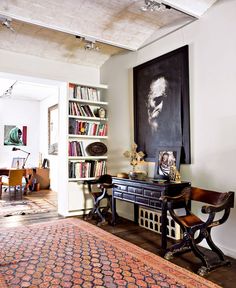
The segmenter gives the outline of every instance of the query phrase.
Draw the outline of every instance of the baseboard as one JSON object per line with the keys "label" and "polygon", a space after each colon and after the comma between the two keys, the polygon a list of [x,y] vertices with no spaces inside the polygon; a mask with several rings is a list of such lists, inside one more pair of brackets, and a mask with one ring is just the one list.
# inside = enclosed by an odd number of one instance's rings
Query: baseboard
{"label": "baseboard", "polygon": [[64,214],[63,216],[65,217],[78,216],[85,215],[89,213],[91,209],[87,209],[89,210],[80,210],[70,211]]}
{"label": "baseboard", "polygon": [[[221,249],[225,255],[233,258],[236,259],[236,251],[228,248],[221,245],[216,244],[218,245],[216,246],[220,248],[218,249]],[[199,244],[199,245],[205,248],[209,249],[209,247],[206,243],[203,243]]]}

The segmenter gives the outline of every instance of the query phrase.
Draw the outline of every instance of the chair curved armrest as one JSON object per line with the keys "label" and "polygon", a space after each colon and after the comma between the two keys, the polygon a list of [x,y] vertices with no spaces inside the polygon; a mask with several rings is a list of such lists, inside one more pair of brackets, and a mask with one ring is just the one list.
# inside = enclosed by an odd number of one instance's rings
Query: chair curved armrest
{"label": "chair curved armrest", "polygon": [[113,187],[113,184],[105,183],[101,183],[97,185],[99,186],[98,187],[102,189],[105,189],[103,188],[108,189]]}
{"label": "chair curved armrest", "polygon": [[98,183],[98,179],[93,179],[95,180],[88,180],[84,181],[84,183],[90,185],[97,184]]}
{"label": "chair curved armrest", "polygon": [[170,196],[164,195],[159,198],[159,200],[170,202],[171,201],[176,201],[183,200],[185,199],[183,194],[181,194],[177,196]]}
{"label": "chair curved armrest", "polygon": [[159,200],[160,200],[168,202],[173,202],[184,201],[188,201],[190,197],[191,188],[189,187],[185,187],[181,192],[180,194],[176,196],[172,196],[164,195],[159,198]]}

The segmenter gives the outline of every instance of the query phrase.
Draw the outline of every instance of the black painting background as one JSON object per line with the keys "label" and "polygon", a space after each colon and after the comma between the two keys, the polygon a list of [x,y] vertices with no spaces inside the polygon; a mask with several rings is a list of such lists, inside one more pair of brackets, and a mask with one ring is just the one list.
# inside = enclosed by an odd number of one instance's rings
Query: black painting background
{"label": "black painting background", "polygon": [[[181,152],[181,163],[190,163],[189,111],[188,75],[188,46],[183,47],[178,49],[134,68],[134,115],[135,141],[138,145],[138,149],[143,151],[146,155],[146,160],[151,161],[155,161],[158,146],[178,146],[182,147]],[[156,132],[152,132],[151,128],[148,122],[147,106],[146,104],[151,82],[162,76],[165,77],[168,83],[167,92],[166,90],[167,97],[164,98],[162,112],[160,113],[157,121],[159,126]]]}

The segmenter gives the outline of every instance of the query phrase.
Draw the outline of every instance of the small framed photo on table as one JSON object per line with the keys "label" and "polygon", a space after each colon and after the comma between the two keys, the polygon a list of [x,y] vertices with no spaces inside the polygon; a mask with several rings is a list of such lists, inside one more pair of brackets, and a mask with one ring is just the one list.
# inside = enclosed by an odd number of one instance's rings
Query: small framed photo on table
{"label": "small framed photo on table", "polygon": [[159,179],[169,179],[170,169],[174,164],[179,171],[180,165],[180,158],[181,148],[180,146],[170,147],[162,146],[164,147],[158,147],[156,152],[156,156],[155,173],[154,178]]}

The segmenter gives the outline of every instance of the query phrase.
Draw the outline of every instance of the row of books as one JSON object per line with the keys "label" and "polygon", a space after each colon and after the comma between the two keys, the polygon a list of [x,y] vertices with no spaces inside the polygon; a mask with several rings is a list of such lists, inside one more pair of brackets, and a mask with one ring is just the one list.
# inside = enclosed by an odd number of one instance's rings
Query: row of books
{"label": "row of books", "polygon": [[88,87],[77,85],[70,83],[69,86],[69,95],[70,99],[91,100],[89,101],[101,101],[100,98],[100,90],[96,89],[97,88]]}
{"label": "row of books", "polygon": [[68,155],[71,156],[86,156],[83,144],[83,141],[69,141],[68,150]]}
{"label": "row of books", "polygon": [[87,160],[85,161],[81,161],[75,162],[69,161],[69,178],[82,178],[99,177],[104,174],[106,174],[106,161],[101,161]]}
{"label": "row of books", "polygon": [[98,136],[107,136],[107,133],[108,127],[107,123],[94,122],[75,120],[77,119],[69,119],[69,134],[79,135]]}
{"label": "row of books", "polygon": [[78,116],[79,116],[96,117],[93,111],[89,105],[80,105],[79,103],[75,102],[69,102],[69,115]]}

